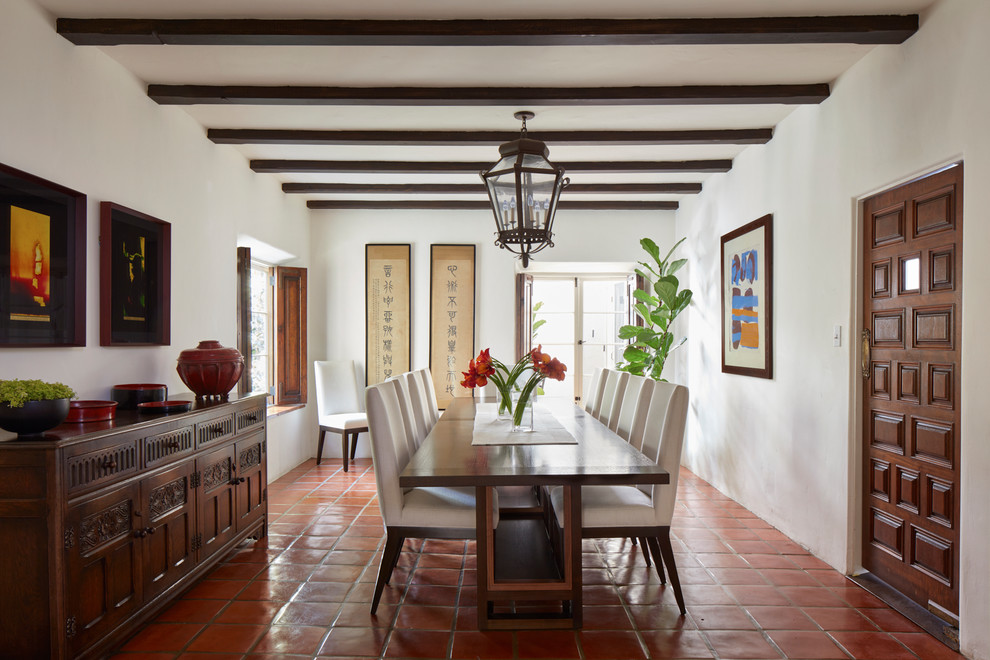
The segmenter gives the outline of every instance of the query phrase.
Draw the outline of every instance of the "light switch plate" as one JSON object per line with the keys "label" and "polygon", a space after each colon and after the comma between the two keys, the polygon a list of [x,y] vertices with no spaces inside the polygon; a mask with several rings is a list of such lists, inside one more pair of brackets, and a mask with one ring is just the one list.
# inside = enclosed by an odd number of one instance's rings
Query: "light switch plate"
{"label": "light switch plate", "polygon": [[833,347],[841,347],[841,333],[842,325],[836,324],[833,328]]}

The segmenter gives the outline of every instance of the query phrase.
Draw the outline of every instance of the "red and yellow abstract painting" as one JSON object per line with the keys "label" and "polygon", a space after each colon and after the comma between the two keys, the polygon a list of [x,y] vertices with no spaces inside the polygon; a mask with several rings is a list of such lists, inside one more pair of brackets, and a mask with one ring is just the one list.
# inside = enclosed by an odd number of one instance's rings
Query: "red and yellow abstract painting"
{"label": "red and yellow abstract painting", "polygon": [[51,292],[50,270],[51,262],[51,218],[46,215],[14,206],[10,206],[10,280],[12,307],[17,311],[11,314],[11,320],[24,321],[50,322],[51,318],[49,311]]}

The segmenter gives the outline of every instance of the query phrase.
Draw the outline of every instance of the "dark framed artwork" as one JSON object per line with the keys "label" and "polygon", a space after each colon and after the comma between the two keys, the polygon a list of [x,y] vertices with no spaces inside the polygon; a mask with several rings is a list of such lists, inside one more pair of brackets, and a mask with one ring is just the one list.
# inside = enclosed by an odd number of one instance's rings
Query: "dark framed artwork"
{"label": "dark framed artwork", "polygon": [[470,360],[475,356],[475,262],[476,246],[472,244],[456,245],[432,244],[431,249],[430,313],[430,367],[439,408],[445,409],[453,397],[472,397],[474,390],[461,387],[462,372],[467,371]]}
{"label": "dark framed artwork", "polygon": [[85,346],[86,195],[8,166],[0,164],[0,347]]}
{"label": "dark framed artwork", "polygon": [[100,343],[104,346],[170,345],[170,292],[171,228],[170,223],[112,202],[101,202],[100,252],[101,256]]}
{"label": "dark framed artwork", "polygon": [[411,358],[411,248],[410,244],[366,244],[366,385],[373,385],[410,370]]}
{"label": "dark framed artwork", "polygon": [[772,230],[772,215],[768,214],[721,237],[722,368],[723,372],[769,379],[773,377],[772,272],[773,235]]}

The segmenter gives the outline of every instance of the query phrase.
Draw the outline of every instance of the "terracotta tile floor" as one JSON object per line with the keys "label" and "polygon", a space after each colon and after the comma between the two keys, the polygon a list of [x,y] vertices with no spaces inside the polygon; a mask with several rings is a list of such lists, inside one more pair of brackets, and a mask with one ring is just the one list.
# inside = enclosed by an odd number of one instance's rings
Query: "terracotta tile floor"
{"label": "terracotta tile floor", "polygon": [[794,658],[891,660],[961,658],[757,517],[686,470],[682,470],[672,536],[689,614],[679,618],[671,589],[662,585],[627,539],[584,542],[585,626],[581,631],[479,633],[476,629],[476,574],[473,541],[408,541],[375,618],[368,613],[384,534],[376,501],[374,475],[367,460],[360,460],[345,474],[338,461],[328,460],[318,468],[311,459],[269,486],[270,534],[266,542],[243,544],[209,575],[119,649],[114,657],[121,660],[190,658],[314,658],[331,657],[496,659],[535,658],[614,660],[653,658]]}

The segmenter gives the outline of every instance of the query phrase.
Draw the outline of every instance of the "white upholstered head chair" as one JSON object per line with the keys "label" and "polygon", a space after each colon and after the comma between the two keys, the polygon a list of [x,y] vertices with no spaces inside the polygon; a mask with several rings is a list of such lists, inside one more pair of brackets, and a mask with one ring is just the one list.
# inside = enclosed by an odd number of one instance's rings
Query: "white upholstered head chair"
{"label": "white upholstered head chair", "polygon": [[[661,581],[665,583],[663,564],[668,568],[676,601],[682,614],[686,612],[675,564],[669,534],[676,496],[676,491],[688,406],[688,390],[684,386],[663,382],[655,382],[649,403],[642,451],[670,474],[670,483],[638,486],[604,485],[582,487],[582,538],[602,538],[621,537],[646,538]],[[563,526],[563,489],[558,487],[551,490],[550,498],[559,526]]]}
{"label": "white upholstered head chair", "polygon": [[601,368],[595,367],[584,401],[584,409],[589,413],[593,414],[596,409],[600,404],[604,384],[603,371]]}
{"label": "white upholstered head chair", "polygon": [[615,431],[617,426],[619,413],[624,392],[629,380],[630,374],[626,372],[608,370],[601,403],[598,419],[611,430]]}
{"label": "white upholstered head chair", "polygon": [[[373,461],[380,509],[386,528],[386,543],[381,562],[371,612],[375,612],[383,590],[396,564],[405,538],[475,539],[476,533],[475,488],[444,488],[422,487],[404,489],[399,486],[399,475],[409,462],[412,454],[401,409],[399,383],[394,379],[367,388],[366,395]],[[498,516],[497,493],[493,498],[495,526]]]}
{"label": "white upholstered head chair", "polygon": [[367,415],[361,409],[353,359],[352,360],[315,361],[314,366],[319,434],[317,453],[317,465],[322,459],[325,435],[328,431],[341,434],[342,444],[343,470],[348,472],[348,460],[355,457],[358,434],[368,431]]}

